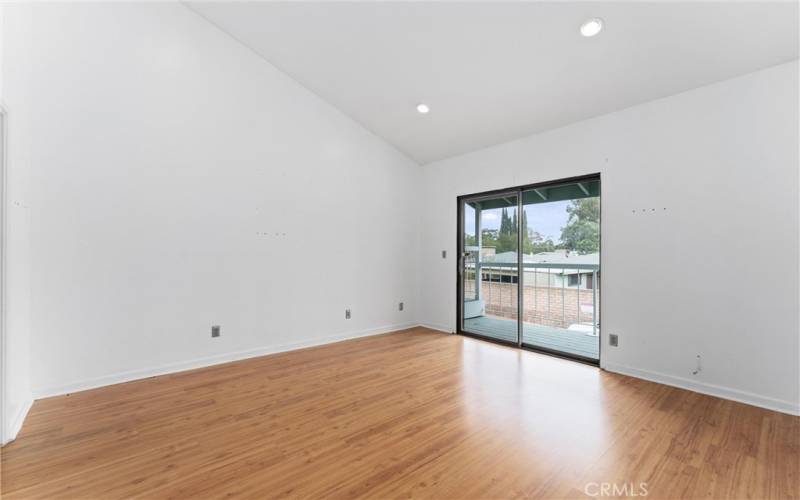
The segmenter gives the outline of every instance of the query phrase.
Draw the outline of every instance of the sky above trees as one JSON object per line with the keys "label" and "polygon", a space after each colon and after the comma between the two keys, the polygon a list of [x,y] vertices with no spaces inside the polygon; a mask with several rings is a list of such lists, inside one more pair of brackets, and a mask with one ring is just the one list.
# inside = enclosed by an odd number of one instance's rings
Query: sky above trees
{"label": "sky above trees", "polygon": [[[523,233],[523,253],[528,254],[552,251],[558,248],[566,248],[583,254],[599,251],[599,198],[585,198],[583,199],[526,205],[523,209],[522,221],[517,219],[516,207],[487,210],[482,213],[483,246],[495,247],[498,253],[517,250],[517,225],[527,226],[527,231]],[[474,211],[468,206],[465,215],[465,244],[474,246]]]}
{"label": "sky above trees", "polygon": [[[570,202],[567,200],[563,201],[524,206],[529,228],[533,229],[547,239],[551,239],[556,242],[560,239],[561,229],[566,225],[569,217],[566,209]],[[501,209],[493,209],[482,213],[482,228],[487,229],[500,229],[501,217]],[[469,207],[465,219],[465,232],[474,234],[474,212]]]}

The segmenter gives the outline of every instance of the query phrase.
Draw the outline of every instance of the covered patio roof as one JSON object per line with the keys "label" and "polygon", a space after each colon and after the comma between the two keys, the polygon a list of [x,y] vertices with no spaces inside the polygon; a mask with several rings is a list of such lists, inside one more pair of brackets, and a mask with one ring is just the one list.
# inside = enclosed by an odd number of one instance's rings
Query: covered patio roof
{"label": "covered patio roof", "polygon": [[[522,199],[523,205],[526,205],[559,201],[592,197],[596,197],[600,195],[600,183],[599,179],[592,179],[534,188],[522,192]],[[517,205],[516,198],[513,194],[506,197],[499,197],[483,200],[468,201],[467,204],[473,208],[484,210],[499,208],[511,207]]]}

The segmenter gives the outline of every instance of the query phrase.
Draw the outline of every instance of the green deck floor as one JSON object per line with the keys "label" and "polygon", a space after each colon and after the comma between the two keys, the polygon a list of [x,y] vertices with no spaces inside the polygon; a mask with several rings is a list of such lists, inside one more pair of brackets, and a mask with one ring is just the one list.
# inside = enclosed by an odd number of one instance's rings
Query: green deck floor
{"label": "green deck floor", "polygon": [[[533,346],[561,352],[595,360],[599,360],[599,337],[589,335],[579,332],[527,323],[523,323],[523,343]],[[484,336],[517,343],[517,322],[513,320],[483,316],[464,320],[464,331]]]}

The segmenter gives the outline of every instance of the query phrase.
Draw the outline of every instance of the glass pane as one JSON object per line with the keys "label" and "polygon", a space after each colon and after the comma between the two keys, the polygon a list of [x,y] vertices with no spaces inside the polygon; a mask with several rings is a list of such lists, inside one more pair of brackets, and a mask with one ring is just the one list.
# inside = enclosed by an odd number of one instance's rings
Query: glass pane
{"label": "glass pane", "polygon": [[465,202],[462,212],[464,217],[463,280],[463,331],[516,344],[518,327],[518,268],[518,230],[519,222],[516,193]]}
{"label": "glass pane", "polygon": [[599,180],[582,185],[561,186],[549,193],[547,188],[523,192],[523,302],[522,310],[523,324],[523,344],[592,360],[599,360],[599,292],[598,287],[600,267],[600,211]]}

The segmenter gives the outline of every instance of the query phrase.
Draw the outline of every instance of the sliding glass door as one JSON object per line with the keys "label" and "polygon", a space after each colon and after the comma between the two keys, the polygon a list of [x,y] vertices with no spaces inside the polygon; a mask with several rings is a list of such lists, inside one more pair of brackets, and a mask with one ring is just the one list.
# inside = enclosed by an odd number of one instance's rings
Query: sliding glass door
{"label": "sliding glass door", "polygon": [[516,188],[505,191],[459,198],[459,332],[595,363],[599,361],[600,339],[599,319],[600,247],[600,180],[597,175],[583,178]]}
{"label": "sliding glass door", "polygon": [[538,187],[522,191],[523,219],[523,251],[525,258],[522,301],[522,345],[593,361],[599,360],[599,296],[597,292],[600,264],[600,179],[589,179],[585,181]]}
{"label": "sliding glass door", "polygon": [[462,245],[460,269],[462,290],[461,305],[461,330],[471,334],[518,345],[519,302],[518,289],[519,276],[517,270],[519,234],[518,229],[520,222],[518,215],[519,199],[517,191],[463,200],[461,209]]}

